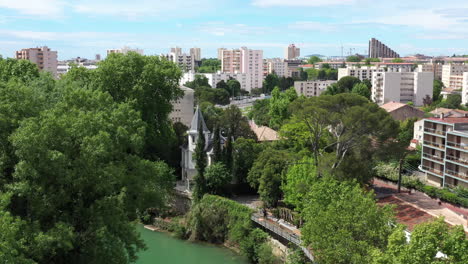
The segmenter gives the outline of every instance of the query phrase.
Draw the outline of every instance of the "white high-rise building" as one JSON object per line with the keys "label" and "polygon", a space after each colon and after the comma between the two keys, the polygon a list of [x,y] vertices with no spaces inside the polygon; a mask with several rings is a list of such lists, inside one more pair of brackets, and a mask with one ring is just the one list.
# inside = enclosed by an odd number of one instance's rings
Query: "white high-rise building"
{"label": "white high-rise building", "polygon": [[182,53],[182,49],[179,47],[173,47],[170,49],[170,53],[180,54]]}
{"label": "white high-rise building", "polygon": [[[248,86],[251,88],[261,88],[263,81],[263,50],[252,50],[245,47],[241,47],[240,49],[235,49],[231,50],[223,49],[222,51],[221,68],[221,72],[234,74],[235,73],[245,73],[250,75],[250,80],[251,84]],[[250,91],[250,89],[246,91]]]}
{"label": "white high-rise building", "polygon": [[413,102],[415,106],[423,106],[423,100],[426,96],[430,96],[432,99],[434,74],[431,72],[374,72],[372,75],[372,96],[373,101],[380,105],[393,101],[403,103]]}
{"label": "white high-rise building", "polygon": [[199,48],[190,48],[190,54],[194,59],[196,61],[200,61],[201,59],[201,49]]}
{"label": "white high-rise building", "polygon": [[138,49],[136,48],[134,49],[127,46],[122,47],[124,48],[118,49],[111,49],[107,50],[107,55],[109,55],[113,53],[118,53],[127,54],[129,52],[135,52],[141,54],[139,55],[144,55],[144,53],[143,49]]}
{"label": "white high-rise building", "polygon": [[468,72],[468,64],[457,64],[453,63],[451,64],[447,64],[442,66],[442,83],[443,81],[445,87],[447,88],[456,89],[462,89],[463,75],[464,72]]}
{"label": "white high-rise building", "polygon": [[46,46],[41,47],[24,49],[15,52],[15,59],[24,59],[36,64],[39,68],[41,70],[47,71],[51,73],[55,76],[57,75],[57,67],[58,63],[57,56],[57,51],[53,51]]}
{"label": "white high-rise building", "polygon": [[217,56],[218,60],[219,60],[221,61],[223,57],[223,51],[227,49],[223,48],[218,48],[217,51]]}
{"label": "white high-rise building", "polygon": [[295,44],[290,44],[289,46],[285,48],[285,52],[284,57],[285,59],[290,60],[300,57],[300,48],[296,47]]}
{"label": "white high-rise building", "polygon": [[195,64],[195,62],[194,57],[188,54],[184,53],[176,53],[172,52],[168,54],[161,54],[160,56],[167,59],[168,60],[173,62],[178,65],[182,71],[186,72],[194,70]]}
{"label": "white high-rise building", "polygon": [[179,122],[189,127],[191,123],[193,117],[194,107],[194,90],[184,86],[180,86],[181,90],[184,92],[184,96],[172,102],[173,109],[169,116],[174,123]]}
{"label": "white high-rise building", "polygon": [[468,102],[468,72],[464,72],[463,74],[462,83],[462,104],[467,104]]}
{"label": "white high-rise building", "polygon": [[417,70],[419,72],[433,72],[434,74],[434,79],[437,80],[441,80],[442,78],[442,72],[443,64],[434,62],[431,62],[427,63],[419,64]]}
{"label": "white high-rise building", "polygon": [[350,66],[352,67],[343,68],[339,68],[338,71],[338,80],[339,80],[343,77],[350,76],[355,77],[361,80],[361,81],[366,80],[371,80],[372,78],[372,74],[375,72],[385,72],[385,69],[383,68],[372,66],[368,66],[360,67]]}
{"label": "white high-rise building", "polygon": [[294,87],[298,95],[303,95],[307,97],[311,97],[318,96],[324,91],[325,91],[327,87],[337,82],[336,80],[324,80],[322,81],[319,80],[315,81],[295,81],[294,83]]}
{"label": "white high-rise building", "polygon": [[267,73],[270,74],[275,73],[277,76],[282,77],[291,77],[291,73],[288,66],[288,62],[282,59],[278,58],[274,58],[272,59],[266,59],[265,62],[265,68]]}

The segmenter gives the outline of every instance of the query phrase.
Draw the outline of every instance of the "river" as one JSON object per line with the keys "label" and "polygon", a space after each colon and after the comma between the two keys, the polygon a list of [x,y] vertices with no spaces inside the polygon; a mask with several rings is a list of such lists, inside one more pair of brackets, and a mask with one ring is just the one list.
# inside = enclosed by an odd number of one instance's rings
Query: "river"
{"label": "river", "polygon": [[145,229],[141,224],[137,228],[140,233],[148,248],[146,251],[140,253],[137,264],[221,264],[246,264],[248,263],[245,258],[237,255],[230,250],[225,248],[203,244],[191,243],[187,241],[176,239],[165,233],[155,232]]}

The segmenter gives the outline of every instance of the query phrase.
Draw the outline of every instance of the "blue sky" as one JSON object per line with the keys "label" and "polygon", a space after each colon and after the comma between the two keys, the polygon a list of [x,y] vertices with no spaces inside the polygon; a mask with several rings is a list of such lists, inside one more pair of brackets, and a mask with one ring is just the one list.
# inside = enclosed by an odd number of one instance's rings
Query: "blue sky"
{"label": "blue sky", "polygon": [[368,38],[375,37],[403,55],[418,53],[434,55],[468,54],[468,0],[391,0],[199,0],[195,1],[181,0],[0,0],[0,54],[6,57],[12,57],[17,49],[46,45],[59,52],[59,59],[66,59],[78,56],[92,58],[97,53],[105,55],[107,49],[120,47],[126,45],[144,49],[145,54],[166,53],[170,47],[176,45],[186,49],[194,46],[202,48],[202,57],[215,57],[217,47],[236,48],[243,46],[264,50],[264,57],[283,57],[283,49],[290,43],[296,43],[301,49],[302,55],[314,54],[341,55],[341,44],[347,53],[351,49],[360,53],[367,52]]}

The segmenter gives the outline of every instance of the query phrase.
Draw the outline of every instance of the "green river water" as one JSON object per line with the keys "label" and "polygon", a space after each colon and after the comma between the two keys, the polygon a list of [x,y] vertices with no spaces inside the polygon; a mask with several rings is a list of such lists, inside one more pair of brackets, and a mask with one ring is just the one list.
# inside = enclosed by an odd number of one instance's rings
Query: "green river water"
{"label": "green river water", "polygon": [[155,232],[145,229],[141,224],[137,228],[145,242],[148,248],[146,251],[140,253],[137,264],[219,264],[245,264],[249,263],[244,258],[237,255],[228,249],[204,244],[198,244],[176,239],[167,234],[163,233]]}

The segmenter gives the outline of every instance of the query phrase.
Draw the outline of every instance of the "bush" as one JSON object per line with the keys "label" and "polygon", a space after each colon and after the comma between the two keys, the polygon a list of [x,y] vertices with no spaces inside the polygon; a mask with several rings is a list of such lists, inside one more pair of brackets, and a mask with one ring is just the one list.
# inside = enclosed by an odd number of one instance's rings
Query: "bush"
{"label": "bush", "polygon": [[277,262],[277,258],[272,254],[272,249],[270,245],[268,243],[264,242],[265,243],[261,244],[257,253],[258,255],[258,263],[261,264],[273,264]]}
{"label": "bush", "polygon": [[247,238],[243,239],[240,243],[241,252],[252,262],[254,263],[258,263],[258,254],[260,251],[260,246],[267,241],[268,235],[263,231],[261,229],[255,228],[248,236]]}

